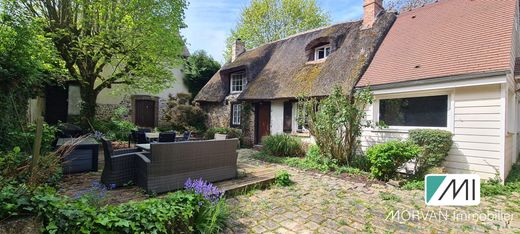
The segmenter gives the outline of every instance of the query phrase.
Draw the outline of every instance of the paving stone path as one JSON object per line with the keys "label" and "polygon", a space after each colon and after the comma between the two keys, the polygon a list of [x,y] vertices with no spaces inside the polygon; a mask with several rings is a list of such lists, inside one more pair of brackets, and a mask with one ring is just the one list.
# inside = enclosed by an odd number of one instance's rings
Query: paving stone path
{"label": "paving stone path", "polygon": [[[296,183],[288,187],[280,187],[274,186],[265,190],[255,190],[228,200],[231,210],[231,218],[224,233],[363,233],[458,233],[462,232],[481,233],[520,233],[520,194],[514,194],[508,197],[502,196],[481,199],[481,205],[472,207],[425,207],[423,191],[406,191],[387,185],[376,184],[368,185],[317,173],[303,171],[281,165],[269,164],[250,158],[256,152],[252,150],[239,150],[239,161],[260,166],[270,166],[286,170],[291,174],[291,179]],[[491,220],[497,216],[501,220]],[[395,214],[394,219],[388,215]],[[512,221],[508,215],[512,215]]]}

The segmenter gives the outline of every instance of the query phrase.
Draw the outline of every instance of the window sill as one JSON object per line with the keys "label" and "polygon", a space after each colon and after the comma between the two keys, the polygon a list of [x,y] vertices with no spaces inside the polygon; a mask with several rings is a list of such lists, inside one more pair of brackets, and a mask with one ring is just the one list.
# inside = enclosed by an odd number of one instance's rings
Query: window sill
{"label": "window sill", "polygon": [[314,60],[306,62],[306,65],[318,64],[323,63],[325,62],[327,58],[322,58],[324,59]]}
{"label": "window sill", "polygon": [[309,132],[294,132],[290,134],[291,136],[300,137],[309,137],[311,136]]}
{"label": "window sill", "polygon": [[391,126],[388,128],[380,128],[370,129],[371,132],[377,132],[400,133],[409,133],[410,130],[419,129],[434,129],[450,131],[447,127],[423,127],[419,126],[415,127],[403,127]]}

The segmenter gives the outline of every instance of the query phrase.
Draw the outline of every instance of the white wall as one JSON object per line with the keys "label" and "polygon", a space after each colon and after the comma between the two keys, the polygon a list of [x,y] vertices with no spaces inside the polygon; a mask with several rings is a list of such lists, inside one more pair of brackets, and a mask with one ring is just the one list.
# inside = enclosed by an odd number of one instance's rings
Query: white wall
{"label": "white wall", "polygon": [[[502,84],[487,85],[446,89],[426,92],[404,93],[393,94],[389,97],[421,96],[445,93],[449,94],[448,127],[440,129],[452,131],[454,143],[444,164],[449,173],[479,173],[484,179],[495,177],[497,172],[504,176],[503,163],[505,154],[503,129],[505,125],[504,116],[505,108],[502,104]],[[382,143],[390,139],[404,139],[408,137],[408,129],[402,128],[394,128],[392,129],[364,129],[361,139],[362,150],[376,143]],[[375,95],[377,101],[366,109],[367,119],[378,122],[378,100],[382,98],[388,98],[388,95]]]}
{"label": "white wall", "polygon": [[278,134],[282,134],[283,132],[283,124],[284,106],[284,102],[282,101],[274,101],[272,102],[271,103],[271,118],[270,116],[271,121],[270,126],[270,134],[273,135]]}
{"label": "white wall", "polygon": [[145,92],[141,92],[137,91],[133,93],[123,93],[117,91],[117,85],[113,85],[113,89],[106,89],[102,90],[98,96],[97,103],[100,104],[120,104],[122,100],[128,98],[132,95],[147,95],[156,96],[162,99],[167,99],[169,94],[174,95],[178,93],[188,93],[188,90],[186,86],[183,81],[184,75],[181,70],[182,69],[177,68],[171,70],[176,80],[170,87],[164,90],[158,94],[153,94]]}

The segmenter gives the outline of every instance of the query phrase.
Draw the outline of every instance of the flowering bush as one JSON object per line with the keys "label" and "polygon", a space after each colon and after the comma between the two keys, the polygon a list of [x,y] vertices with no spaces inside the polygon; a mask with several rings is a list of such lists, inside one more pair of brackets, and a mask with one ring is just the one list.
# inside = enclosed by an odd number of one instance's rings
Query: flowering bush
{"label": "flowering bush", "polygon": [[203,196],[204,198],[213,203],[217,202],[223,197],[224,193],[211,183],[207,182],[200,178],[200,179],[193,180],[190,178],[188,178],[184,186],[186,190],[194,192],[195,194],[199,194]]}
{"label": "flowering bush", "polygon": [[115,189],[115,184],[112,184],[108,187],[101,183],[97,181],[92,181],[92,185],[90,188],[77,192],[74,196],[75,200],[83,199],[89,204],[95,207],[100,207],[104,205],[105,203],[106,194],[107,190]]}

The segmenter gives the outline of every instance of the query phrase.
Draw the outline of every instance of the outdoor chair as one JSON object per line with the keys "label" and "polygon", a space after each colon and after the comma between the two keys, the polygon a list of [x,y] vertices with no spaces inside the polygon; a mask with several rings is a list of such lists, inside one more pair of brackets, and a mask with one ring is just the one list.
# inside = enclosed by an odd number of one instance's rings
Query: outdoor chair
{"label": "outdoor chair", "polygon": [[134,181],[135,177],[135,165],[136,153],[141,152],[140,150],[136,148],[117,150],[113,150],[112,146],[111,141],[106,140],[105,138],[101,138],[104,154],[104,168],[101,177],[101,182],[107,186],[111,187],[114,186],[119,187]]}
{"label": "outdoor chair", "polygon": [[191,137],[191,132],[189,131],[185,131],[183,135],[183,141],[189,141]]}
{"label": "outdoor chair", "polygon": [[135,143],[138,144],[146,144],[150,143],[146,136],[146,133],[144,132],[136,132],[136,139]]}
{"label": "outdoor chair", "polygon": [[133,142],[137,144],[143,144],[148,143],[148,139],[147,141],[146,136],[145,134],[144,139],[141,139],[141,142],[143,143],[138,143],[138,133],[146,133],[151,132],[151,129],[147,128],[139,128],[136,130],[132,130],[130,134],[129,133],[129,137],[128,144],[130,148],[130,143]]}
{"label": "outdoor chair", "polygon": [[175,142],[176,138],[176,133],[174,132],[160,132],[159,135],[158,142]]}
{"label": "outdoor chair", "polygon": [[170,143],[159,143],[150,145],[150,153],[137,153],[136,168],[136,184],[150,193],[160,193],[183,188],[185,181],[189,178],[196,179],[201,178],[207,181],[212,182],[235,178],[237,174],[237,151],[238,139],[230,139],[226,140],[189,141]]}

